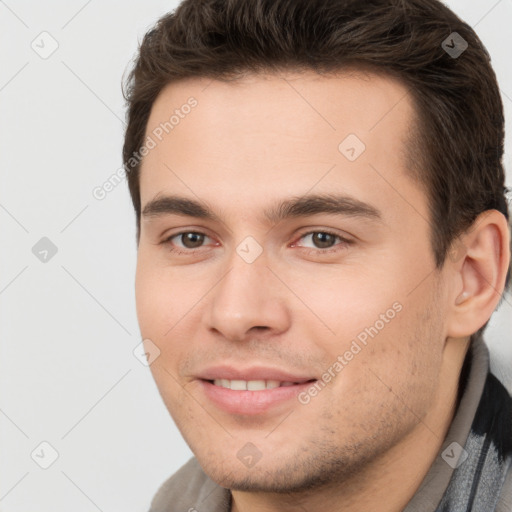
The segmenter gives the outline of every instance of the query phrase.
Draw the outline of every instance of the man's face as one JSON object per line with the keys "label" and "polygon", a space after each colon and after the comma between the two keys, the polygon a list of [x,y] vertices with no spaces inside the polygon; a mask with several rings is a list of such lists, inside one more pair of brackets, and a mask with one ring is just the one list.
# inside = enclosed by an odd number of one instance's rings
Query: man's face
{"label": "man's face", "polygon": [[[429,242],[427,195],[408,177],[404,145],[412,125],[413,107],[405,88],[391,79],[357,74],[332,76],[288,74],[249,77],[229,83],[196,78],[167,86],[154,103],[146,132],[157,144],[143,159],[140,179],[142,214],[136,281],[137,312],[142,335],[162,351],[150,367],[163,400],[184,437],[208,475],[227,488],[252,490],[294,490],[342,478],[381,455],[421,425],[436,397],[446,335],[444,309],[447,299]],[[177,201],[154,202],[168,195],[196,202],[213,215],[207,217]],[[161,126],[179,109],[179,121],[162,133]],[[193,108],[182,108],[192,96],[197,102]],[[298,202],[293,208],[278,207]]]}

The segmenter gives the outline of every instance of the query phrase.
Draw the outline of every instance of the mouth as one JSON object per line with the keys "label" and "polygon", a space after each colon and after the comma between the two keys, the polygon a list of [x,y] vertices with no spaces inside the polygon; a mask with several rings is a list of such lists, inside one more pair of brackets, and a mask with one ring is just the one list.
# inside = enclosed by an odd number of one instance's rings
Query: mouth
{"label": "mouth", "polygon": [[267,380],[248,380],[232,379],[234,380],[226,379],[215,379],[206,381],[216,386],[237,391],[260,391],[282,387],[288,387],[316,381],[316,379],[303,380],[295,382],[289,381]]}
{"label": "mouth", "polygon": [[261,415],[274,409],[279,410],[278,405],[291,407],[295,406],[301,407],[297,396],[318,380],[312,379],[297,381],[264,380],[220,379],[198,379],[205,397],[213,405],[222,411],[231,415],[244,415],[248,416]]}

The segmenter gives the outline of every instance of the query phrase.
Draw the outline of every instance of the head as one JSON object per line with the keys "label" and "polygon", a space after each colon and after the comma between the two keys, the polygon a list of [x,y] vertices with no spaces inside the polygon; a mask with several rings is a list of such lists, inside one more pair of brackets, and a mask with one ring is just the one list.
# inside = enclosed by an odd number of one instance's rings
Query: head
{"label": "head", "polygon": [[[242,489],[279,490],[308,487],[363,466],[405,439],[438,403],[442,387],[455,385],[467,346],[460,341],[482,333],[510,278],[510,243],[502,161],[504,133],[503,107],[489,57],[474,31],[437,0],[338,0],[185,0],[174,12],[164,16],[144,38],[125,89],[129,109],[123,156],[137,223],[138,262],[136,283],[137,309],[142,335],[161,350],[151,369],[167,407],[202,466],[223,486]],[[287,400],[260,411],[224,410],[211,394],[212,367],[224,364],[245,369],[287,370],[292,376],[313,381],[302,386],[295,402]],[[454,31],[468,43],[467,49],[455,58],[442,44],[447,38],[452,47]],[[261,460],[253,467],[243,467],[244,449]],[[311,427],[298,432],[297,424]]]}

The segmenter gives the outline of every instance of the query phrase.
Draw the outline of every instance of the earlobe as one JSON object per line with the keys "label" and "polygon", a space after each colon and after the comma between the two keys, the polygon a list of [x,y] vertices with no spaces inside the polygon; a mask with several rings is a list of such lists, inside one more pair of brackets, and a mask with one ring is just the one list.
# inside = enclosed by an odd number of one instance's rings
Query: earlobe
{"label": "earlobe", "polygon": [[496,308],[504,289],[505,281],[510,259],[510,236],[508,224],[505,216],[496,210],[488,210],[479,216],[461,239],[464,248],[462,261],[450,262],[453,278],[453,300],[448,318],[448,328],[447,335],[454,338],[460,338],[468,336],[477,331],[487,322]]}

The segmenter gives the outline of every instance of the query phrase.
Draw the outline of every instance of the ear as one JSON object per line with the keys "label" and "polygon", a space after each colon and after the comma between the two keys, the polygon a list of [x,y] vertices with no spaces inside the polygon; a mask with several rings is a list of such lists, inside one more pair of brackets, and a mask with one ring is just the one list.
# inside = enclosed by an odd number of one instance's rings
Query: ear
{"label": "ear", "polygon": [[503,292],[510,259],[510,233],[506,217],[496,210],[487,210],[479,215],[469,229],[454,242],[446,262],[449,266],[448,273],[450,277],[449,302],[449,311],[447,317],[447,336],[455,338],[460,338],[469,336],[477,331],[487,322],[495,310]]}

